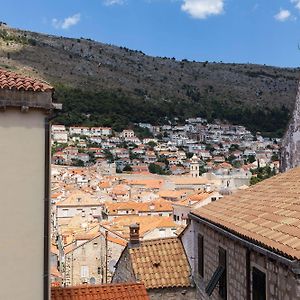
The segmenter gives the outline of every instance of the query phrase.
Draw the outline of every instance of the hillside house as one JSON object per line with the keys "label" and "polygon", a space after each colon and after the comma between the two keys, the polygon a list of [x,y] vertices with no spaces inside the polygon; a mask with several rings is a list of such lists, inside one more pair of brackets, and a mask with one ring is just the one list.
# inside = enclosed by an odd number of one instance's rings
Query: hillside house
{"label": "hillside house", "polygon": [[77,127],[73,126],[75,127],[69,127],[69,131],[70,135],[76,135],[89,136],[90,134],[90,128],[86,127]]}
{"label": "hillside house", "polygon": [[51,132],[51,137],[52,141],[59,143],[67,143],[68,141],[68,133],[64,125],[52,125]]}
{"label": "hillside house", "polygon": [[125,139],[126,138],[130,138],[135,137],[135,134],[133,130],[126,129],[128,130],[124,130],[120,133],[120,137]]}

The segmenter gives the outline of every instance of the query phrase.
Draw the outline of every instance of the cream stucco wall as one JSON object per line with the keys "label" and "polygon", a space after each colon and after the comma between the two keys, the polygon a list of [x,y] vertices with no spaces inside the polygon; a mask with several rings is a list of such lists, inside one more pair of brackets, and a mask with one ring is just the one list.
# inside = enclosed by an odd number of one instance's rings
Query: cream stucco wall
{"label": "cream stucco wall", "polygon": [[26,300],[43,300],[43,253],[44,219],[44,175],[45,137],[44,122],[45,116],[42,112],[34,111],[23,113],[18,110],[7,110],[0,113],[0,139],[1,143],[0,150],[0,200],[0,229],[1,234],[0,257],[0,280],[1,284],[0,299],[11,300],[19,299]]}

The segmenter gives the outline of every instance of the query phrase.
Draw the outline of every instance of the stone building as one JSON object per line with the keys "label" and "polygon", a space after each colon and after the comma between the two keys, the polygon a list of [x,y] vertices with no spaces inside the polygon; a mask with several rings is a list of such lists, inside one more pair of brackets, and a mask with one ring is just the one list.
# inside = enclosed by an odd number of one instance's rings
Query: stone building
{"label": "stone building", "polygon": [[187,299],[191,300],[196,299],[196,290],[193,286],[191,276],[190,267],[181,242],[177,237],[173,238],[156,239],[145,241],[139,241],[139,225],[135,224],[130,227],[130,241],[122,253],[115,270],[112,281],[113,283],[124,282],[143,282],[151,299],[170,300],[174,300]]}
{"label": "stone building", "polygon": [[218,300],[225,299],[231,300],[242,299],[253,300],[282,299],[293,300],[300,299],[300,168],[296,168],[284,173],[273,177],[249,188],[211,203],[189,214],[190,224],[182,234],[181,238],[191,265],[194,280],[202,299]]}
{"label": "stone building", "polygon": [[199,171],[200,167],[199,162],[200,161],[198,157],[194,154],[192,158],[191,157],[190,168],[190,176],[194,178],[198,178],[200,176]]}
{"label": "stone building", "polygon": [[52,102],[53,88],[46,83],[23,76],[0,68],[0,133],[1,141],[0,154],[2,158],[0,176],[1,204],[0,219],[1,237],[3,241],[0,252],[1,265],[0,274],[1,287],[0,292],[0,299],[17,299],[32,300],[49,299],[49,272],[49,199],[50,137],[49,113],[56,107]]}
{"label": "stone building", "polygon": [[75,241],[64,249],[65,256],[64,259],[64,286],[73,286],[83,284],[101,284],[110,282],[114,271],[114,267],[126,245],[125,239],[117,238],[110,234],[105,234],[97,232],[95,233],[86,233],[77,234],[74,238]]}
{"label": "stone building", "polygon": [[103,204],[97,199],[90,194],[80,191],[76,191],[72,193],[64,200],[56,203],[55,207],[56,211],[56,217],[59,222],[66,222],[66,220],[70,220],[74,216],[79,214],[85,217],[91,216],[95,218],[101,217]]}

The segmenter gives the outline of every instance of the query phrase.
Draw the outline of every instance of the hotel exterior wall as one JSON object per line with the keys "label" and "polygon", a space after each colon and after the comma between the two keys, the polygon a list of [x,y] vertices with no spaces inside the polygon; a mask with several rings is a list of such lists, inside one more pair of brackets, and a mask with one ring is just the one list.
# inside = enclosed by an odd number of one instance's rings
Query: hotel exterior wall
{"label": "hotel exterior wall", "polygon": [[1,159],[0,180],[1,198],[0,223],[2,244],[0,248],[0,259],[1,263],[0,274],[1,287],[0,292],[0,299],[43,300],[43,272],[44,250],[44,212],[45,144],[45,115],[40,111],[31,111],[23,114],[18,110],[7,110],[0,113],[0,136],[1,140],[0,155]]}
{"label": "hotel exterior wall", "polygon": [[[198,223],[192,219],[194,234],[194,250],[195,256],[193,271],[194,269],[194,279],[202,300],[221,300],[218,294],[218,285],[215,289],[210,298],[205,292],[205,288],[210,280],[218,265],[219,256],[218,251],[219,246],[223,247],[227,252],[227,300],[247,299],[247,290],[246,257],[247,249],[239,243],[232,240],[212,229],[206,225]],[[251,250],[250,257],[250,265],[252,270],[253,265],[266,273],[267,299],[274,300],[280,299],[289,300],[293,300],[300,299],[300,276],[298,279],[287,267],[280,263],[269,259],[265,256]],[[204,279],[200,278],[198,270],[198,261],[197,238],[198,234],[204,235]]]}

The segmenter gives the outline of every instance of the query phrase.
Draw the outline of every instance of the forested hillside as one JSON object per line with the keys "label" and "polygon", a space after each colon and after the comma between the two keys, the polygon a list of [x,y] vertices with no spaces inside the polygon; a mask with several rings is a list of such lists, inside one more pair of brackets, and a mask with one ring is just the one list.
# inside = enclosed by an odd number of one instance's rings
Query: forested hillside
{"label": "forested hillside", "polygon": [[63,109],[55,121],[67,125],[76,124],[113,126],[117,131],[135,122],[164,123],[178,117],[179,121],[187,117],[202,116],[211,120],[215,118],[246,126],[254,131],[260,131],[272,135],[281,135],[285,129],[294,105],[299,74],[299,69],[281,68],[248,64],[226,64],[219,62],[193,62],[185,60],[177,61],[173,58],[159,57],[150,57],[139,51],[105,44],[82,38],[74,39],[52,36],[9,28],[2,24],[0,28],[0,67],[44,79],[56,87],[56,99],[64,104]]}

